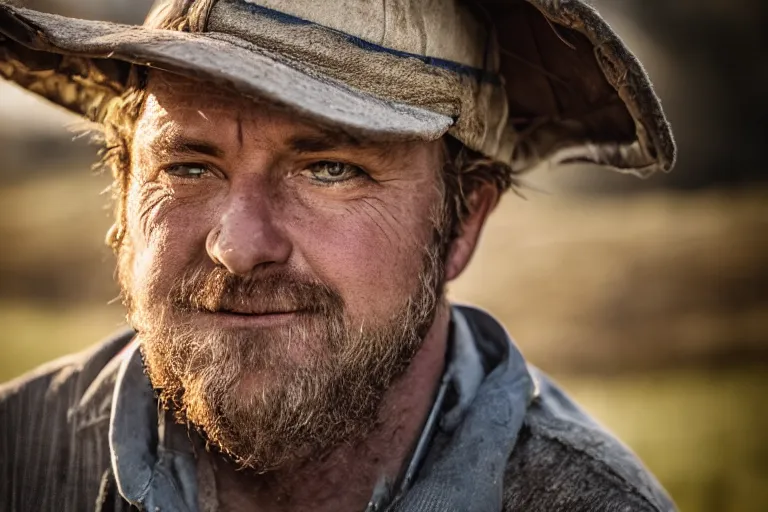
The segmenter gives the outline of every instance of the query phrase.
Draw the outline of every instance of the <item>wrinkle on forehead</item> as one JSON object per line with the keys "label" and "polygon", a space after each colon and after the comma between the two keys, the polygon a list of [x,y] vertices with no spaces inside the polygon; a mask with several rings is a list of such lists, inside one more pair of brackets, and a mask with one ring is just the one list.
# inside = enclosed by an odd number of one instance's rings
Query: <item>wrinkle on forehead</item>
{"label": "wrinkle on forehead", "polygon": [[206,82],[184,77],[167,72],[152,70],[149,75],[148,88],[151,94],[164,98],[174,98],[181,105],[188,103],[197,107],[215,110],[230,109],[234,106],[243,107],[243,103],[248,102],[254,104],[261,103],[250,99],[232,90]]}
{"label": "wrinkle on forehead", "polygon": [[313,139],[320,147],[324,141],[346,148],[357,148],[374,153],[382,160],[393,162],[406,157],[417,146],[427,144],[422,141],[402,142],[377,142],[315,123],[278,106],[246,97],[226,88],[164,72],[154,70],[150,73],[147,90],[148,94],[138,128],[137,139],[141,139],[137,146],[161,150],[165,143],[182,134],[201,139],[211,138],[236,149],[241,148],[246,139],[255,140],[243,134],[249,131],[274,149],[281,147],[290,148],[291,139],[303,139],[305,144]]}
{"label": "wrinkle on forehead", "polygon": [[134,148],[143,154],[145,147],[155,153],[162,153],[172,149],[172,141],[183,134],[188,134],[194,138],[219,142],[237,141],[241,126],[241,111],[255,108],[255,102],[219,87],[164,72],[152,71],[149,78],[145,103],[137,128]]}
{"label": "wrinkle on forehead", "polygon": [[193,111],[205,120],[209,120],[217,114],[235,114],[246,120],[251,115],[266,116],[288,120],[295,124],[301,124],[311,128],[317,124],[310,120],[302,118],[287,108],[262,100],[246,96],[230,88],[184,77],[167,72],[152,70],[149,75],[147,92],[160,107],[168,107],[175,112]]}

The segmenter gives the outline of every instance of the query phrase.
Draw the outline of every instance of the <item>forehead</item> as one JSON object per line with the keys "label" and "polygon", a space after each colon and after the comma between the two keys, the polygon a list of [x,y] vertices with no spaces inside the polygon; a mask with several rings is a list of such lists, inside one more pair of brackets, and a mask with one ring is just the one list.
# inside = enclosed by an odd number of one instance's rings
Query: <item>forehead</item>
{"label": "forehead", "polygon": [[307,153],[344,148],[376,155],[387,161],[407,160],[423,151],[430,155],[427,160],[439,158],[441,143],[418,141],[390,142],[376,141],[318,124],[295,113],[270,103],[249,98],[227,88],[178,76],[167,72],[153,71],[149,74],[144,105],[136,129],[133,149],[165,152],[165,146],[172,146],[180,139],[193,139],[212,142],[224,150],[257,145],[271,150],[292,149]]}
{"label": "forehead", "polygon": [[241,146],[244,138],[253,143],[259,142],[276,146],[296,137],[321,141],[318,147],[334,145],[384,150],[399,153],[424,144],[416,141],[396,143],[367,140],[362,136],[323,126],[286,109],[270,103],[246,97],[231,89],[182,77],[167,72],[153,71],[149,75],[144,105],[138,121],[135,139],[137,148],[162,145],[164,141],[181,135],[205,139],[211,139],[224,144],[238,142]]}
{"label": "forehead", "polygon": [[200,119],[212,121],[212,118],[221,121],[228,117],[241,120],[256,117],[268,117],[272,122],[304,129],[316,129],[315,124],[283,109],[271,104],[246,97],[228,88],[171,74],[166,72],[153,71],[149,74],[146,99],[140,122],[148,128],[168,122],[175,122],[187,126]]}

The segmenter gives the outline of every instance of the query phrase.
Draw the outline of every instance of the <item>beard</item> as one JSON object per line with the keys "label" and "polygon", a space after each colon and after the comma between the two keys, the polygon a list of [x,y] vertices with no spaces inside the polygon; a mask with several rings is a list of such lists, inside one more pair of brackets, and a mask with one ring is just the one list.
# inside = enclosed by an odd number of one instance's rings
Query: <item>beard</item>
{"label": "beard", "polygon": [[[388,388],[408,368],[432,324],[442,295],[443,271],[440,244],[435,242],[424,253],[416,291],[404,297],[394,314],[388,318],[351,322],[341,295],[327,285],[288,271],[237,276],[220,267],[187,269],[171,288],[166,300],[159,304],[150,298],[151,294],[140,290],[130,293],[130,279],[126,279],[124,261],[119,266],[131,323],[138,328],[145,368],[162,404],[173,411],[178,422],[193,426],[208,442],[240,466],[265,473],[295,461],[321,457],[337,445],[362,439],[376,426],[379,407]],[[193,320],[207,313],[233,311],[247,307],[255,311],[298,310],[290,324],[276,327],[233,328],[207,327]]]}

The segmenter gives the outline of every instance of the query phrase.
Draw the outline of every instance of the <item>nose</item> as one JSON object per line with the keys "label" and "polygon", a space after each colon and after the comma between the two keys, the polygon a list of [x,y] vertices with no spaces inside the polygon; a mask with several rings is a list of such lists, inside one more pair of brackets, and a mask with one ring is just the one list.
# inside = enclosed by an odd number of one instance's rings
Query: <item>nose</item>
{"label": "nose", "polygon": [[292,244],[276,221],[279,204],[271,199],[268,194],[251,189],[248,193],[241,193],[229,199],[218,225],[207,236],[206,249],[209,256],[214,262],[225,267],[234,274],[245,275],[256,269],[276,264],[286,263],[292,251]]}

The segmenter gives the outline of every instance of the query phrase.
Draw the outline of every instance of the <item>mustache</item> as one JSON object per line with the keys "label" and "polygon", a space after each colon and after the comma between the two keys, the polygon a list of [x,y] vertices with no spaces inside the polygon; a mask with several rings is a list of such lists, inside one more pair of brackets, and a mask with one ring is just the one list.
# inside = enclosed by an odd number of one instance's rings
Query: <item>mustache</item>
{"label": "mustache", "polygon": [[170,302],[176,310],[183,312],[220,312],[244,314],[262,314],[296,312],[311,314],[324,314],[337,313],[343,310],[343,300],[339,292],[328,285],[308,278],[295,272],[282,270],[268,273],[256,272],[246,275],[235,275],[220,266],[209,270],[199,268],[186,273],[174,284],[169,293]]}

